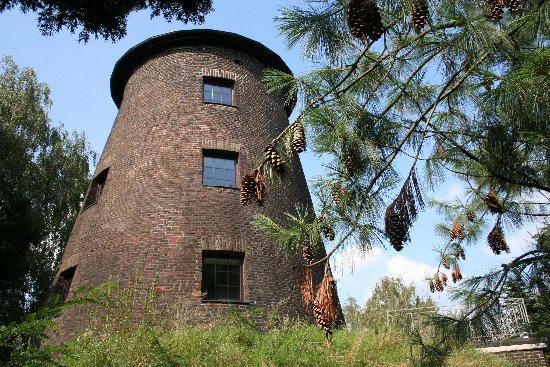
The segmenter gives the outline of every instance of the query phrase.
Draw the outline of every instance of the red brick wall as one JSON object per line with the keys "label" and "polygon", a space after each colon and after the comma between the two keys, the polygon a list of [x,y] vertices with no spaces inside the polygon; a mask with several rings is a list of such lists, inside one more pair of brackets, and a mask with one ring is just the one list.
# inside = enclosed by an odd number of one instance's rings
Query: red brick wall
{"label": "red brick wall", "polygon": [[529,339],[519,338],[515,339],[490,342],[490,345],[480,349],[480,350],[498,355],[498,356],[511,362],[516,366],[527,367],[547,367],[544,350],[546,348],[546,344],[540,343],[535,339]]}
{"label": "red brick wall", "polygon": [[523,350],[511,351],[496,353],[499,356],[513,363],[517,363],[523,367],[546,367],[547,365],[544,353],[542,349],[532,349],[528,350]]}
{"label": "red brick wall", "polygon": [[[214,148],[238,152],[238,176],[256,166],[265,145],[289,123],[280,99],[267,93],[261,81],[263,65],[246,54],[223,48],[193,46],[170,50],[146,60],[133,73],[126,85],[122,103],[96,170],[96,174],[109,167],[109,174],[99,202],[80,213],[65,251],[60,270],[78,265],[70,291],[82,287],[95,286],[111,277],[126,286],[129,276],[137,270],[142,280],[143,292],[156,280],[159,300],[164,305],[184,296],[195,309],[209,317],[228,305],[200,302],[202,249],[244,249],[244,302],[239,308],[256,307],[268,308],[282,301],[287,305],[286,312],[292,316],[309,316],[302,304],[297,283],[299,268],[296,261],[286,259],[278,247],[251,227],[250,222],[255,213],[264,213],[281,222],[284,212],[293,211],[296,201],[312,206],[301,166],[297,165],[292,173],[287,172],[282,183],[268,187],[268,198],[264,208],[240,206],[238,189],[202,186],[202,150]],[[210,104],[202,102],[203,76],[219,73],[234,78],[234,106]],[[65,339],[80,328],[73,311],[60,318],[61,339]]]}

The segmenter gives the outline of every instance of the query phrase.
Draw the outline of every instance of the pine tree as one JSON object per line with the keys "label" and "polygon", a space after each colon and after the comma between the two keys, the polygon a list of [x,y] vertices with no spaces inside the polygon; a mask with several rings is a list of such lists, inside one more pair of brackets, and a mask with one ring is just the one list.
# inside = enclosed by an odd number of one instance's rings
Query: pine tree
{"label": "pine tree", "polygon": [[160,0],[147,1],[121,0],[117,1],[97,0],[90,2],[78,2],[63,0],[5,0],[0,3],[0,13],[18,6],[23,13],[32,12],[37,12],[38,27],[43,35],[51,35],[65,28],[72,33],[79,31],[78,40],[86,42],[92,37],[115,41],[121,40],[126,34],[127,17],[133,12],[147,9],[151,11],[151,18],[162,15],[167,21],[176,20],[186,23],[190,22],[197,24],[204,23],[206,14],[212,11],[212,0]]}
{"label": "pine tree", "polygon": [[[333,254],[350,242],[364,248],[389,244],[396,249],[420,245],[408,235],[423,205],[423,197],[429,197],[442,178],[454,175],[467,187],[465,196],[449,202],[430,201],[443,213],[445,233],[435,259],[445,259],[453,282],[469,275],[461,272],[461,262],[467,261],[462,241],[488,243],[503,252],[507,247],[504,236],[532,219],[545,218],[550,208],[550,138],[547,133],[550,110],[550,20],[546,15],[550,10],[549,1],[529,0],[519,6],[513,1],[460,2],[444,0],[426,10],[425,3],[408,1],[323,0],[306,5],[284,8],[278,20],[280,30],[290,46],[302,45],[305,57],[323,66],[299,77],[271,71],[265,78],[267,87],[272,91],[285,94],[286,101],[300,99],[302,107],[297,118],[308,132],[308,149],[329,159],[326,172],[313,185],[321,216],[328,216],[337,234],[328,253]],[[344,182],[346,201],[338,201],[331,190]],[[365,13],[366,4],[375,4],[380,20]],[[382,25],[380,38],[369,36],[367,28]],[[431,280],[434,290],[444,283],[440,272],[437,281]],[[540,261],[539,254],[532,261]]]}

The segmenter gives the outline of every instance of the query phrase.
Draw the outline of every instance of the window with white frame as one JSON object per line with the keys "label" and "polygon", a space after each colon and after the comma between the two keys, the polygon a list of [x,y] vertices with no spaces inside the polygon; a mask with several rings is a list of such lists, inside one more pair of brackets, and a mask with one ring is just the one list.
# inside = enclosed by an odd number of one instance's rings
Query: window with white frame
{"label": "window with white frame", "polygon": [[232,152],[208,151],[206,149],[203,153],[203,185],[212,186],[228,187],[235,188],[236,186],[236,175],[237,153]]}
{"label": "window with white frame", "polygon": [[205,102],[222,104],[229,105],[233,105],[233,91],[234,81],[229,79],[215,78],[205,77],[203,87],[203,101]]}

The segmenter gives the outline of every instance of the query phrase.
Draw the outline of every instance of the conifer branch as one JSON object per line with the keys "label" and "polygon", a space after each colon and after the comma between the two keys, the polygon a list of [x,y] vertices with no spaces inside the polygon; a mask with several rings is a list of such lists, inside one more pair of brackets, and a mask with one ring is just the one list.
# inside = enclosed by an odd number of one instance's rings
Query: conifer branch
{"label": "conifer branch", "polygon": [[[550,192],[550,186],[542,185],[544,184],[534,181],[536,180],[531,181],[517,180],[508,176],[504,176],[500,174],[493,169],[488,165],[484,164],[482,160],[467,150],[460,144],[454,140],[451,136],[446,133],[442,131],[438,131],[438,133],[445,137],[452,145],[467,157],[483,166],[494,177],[504,182],[510,183],[526,187],[534,188],[548,192]],[[524,177],[526,175],[522,172],[516,172]],[[526,177],[532,180],[533,179],[527,176]]]}
{"label": "conifer branch", "polygon": [[404,91],[415,76],[436,56],[442,51],[438,49],[438,50],[433,53],[428,57],[413,70],[407,79],[403,84],[398,94],[385,108],[380,114],[380,116],[384,116],[397,103],[402,96]]}
{"label": "conifer branch", "polygon": [[538,249],[529,251],[517,257],[509,263],[501,265],[502,269],[485,277],[490,277],[495,276],[500,273],[497,280],[490,289],[485,289],[484,293],[488,295],[480,299],[472,309],[461,317],[461,320],[467,320],[471,315],[476,313],[481,314],[486,310],[492,307],[497,302],[499,297],[502,292],[505,282],[510,272],[521,265],[527,265],[542,262],[546,262],[550,261],[550,253]]}

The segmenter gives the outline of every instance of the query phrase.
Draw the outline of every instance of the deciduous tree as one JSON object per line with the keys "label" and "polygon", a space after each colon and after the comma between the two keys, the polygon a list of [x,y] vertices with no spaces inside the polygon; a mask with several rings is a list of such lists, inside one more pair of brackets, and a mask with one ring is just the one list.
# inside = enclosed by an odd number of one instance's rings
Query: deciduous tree
{"label": "deciduous tree", "polygon": [[48,86],[39,82],[33,70],[28,68],[19,69],[11,58],[7,57],[1,60],[0,89],[0,324],[6,324],[11,321],[20,321],[27,312],[34,309],[46,300],[57,264],[79,210],[81,195],[85,192],[89,176],[89,164],[94,155],[82,134],[68,133],[62,126],[52,127],[47,111],[51,104]]}
{"label": "deciduous tree", "polygon": [[[367,301],[364,307],[360,307],[355,299],[349,298],[344,307],[344,311],[347,325],[352,328],[361,330],[368,329],[379,331],[383,330],[390,325],[398,327],[402,329],[409,330],[414,321],[411,316],[423,315],[415,320],[421,323],[427,314],[433,314],[436,310],[435,304],[431,298],[421,299],[417,294],[414,284],[406,285],[402,278],[394,278],[387,276],[379,281],[374,288],[372,294]],[[388,312],[399,311],[389,315]]]}

